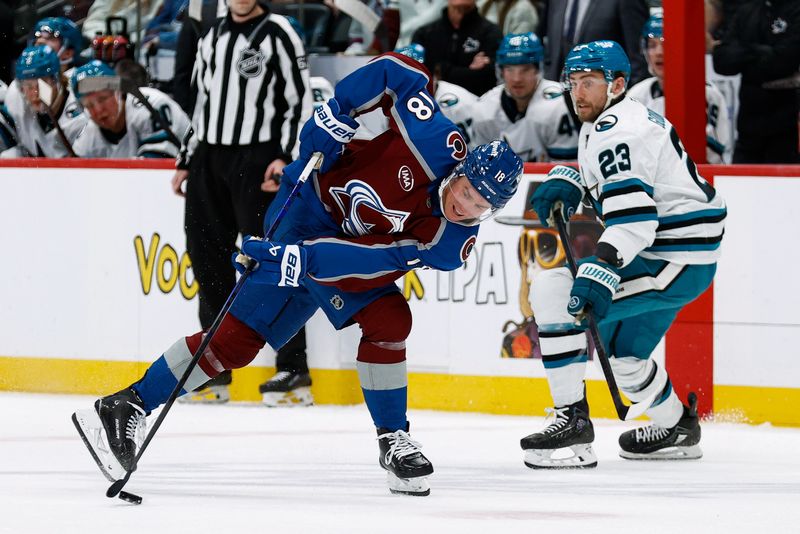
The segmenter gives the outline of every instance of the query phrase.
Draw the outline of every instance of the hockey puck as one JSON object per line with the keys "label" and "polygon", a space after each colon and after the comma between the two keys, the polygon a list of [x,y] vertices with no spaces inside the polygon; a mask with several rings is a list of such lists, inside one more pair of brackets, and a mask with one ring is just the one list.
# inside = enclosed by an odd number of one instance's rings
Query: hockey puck
{"label": "hockey puck", "polygon": [[130,493],[123,491],[119,491],[119,497],[120,499],[135,505],[141,504],[143,500],[140,496]]}

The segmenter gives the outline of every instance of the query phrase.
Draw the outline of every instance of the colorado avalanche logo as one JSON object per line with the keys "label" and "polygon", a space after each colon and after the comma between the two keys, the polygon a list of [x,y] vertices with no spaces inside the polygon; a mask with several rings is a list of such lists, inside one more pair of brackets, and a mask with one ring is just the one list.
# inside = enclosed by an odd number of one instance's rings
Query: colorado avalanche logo
{"label": "colorado avalanche logo", "polygon": [[466,157],[467,153],[467,145],[459,131],[452,131],[447,138],[447,147],[451,149],[451,155],[455,160],[460,161]]}
{"label": "colorado avalanche logo", "polygon": [[471,235],[465,242],[462,246],[460,253],[460,255],[462,262],[466,262],[473,249],[476,242],[476,237]]}
{"label": "colorado avalanche logo", "polygon": [[385,207],[379,195],[371,186],[359,180],[351,180],[343,187],[330,187],[330,193],[344,216],[342,227],[345,233],[352,236],[368,235],[376,224],[364,220],[362,215],[373,214],[389,223],[390,228],[388,233],[398,233],[404,229],[404,225],[410,214],[409,212],[394,210]]}

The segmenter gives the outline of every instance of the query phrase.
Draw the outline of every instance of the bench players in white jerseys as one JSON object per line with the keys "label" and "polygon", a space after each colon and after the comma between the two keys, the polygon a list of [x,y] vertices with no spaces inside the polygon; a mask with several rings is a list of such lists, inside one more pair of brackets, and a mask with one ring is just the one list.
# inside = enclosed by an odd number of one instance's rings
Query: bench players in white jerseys
{"label": "bench players in white jerseys", "polygon": [[[650,16],[642,31],[642,48],[652,77],[644,80],[630,88],[627,95],[638,100],[650,109],[663,116],[665,112],[665,101],[663,89],[664,73],[664,60],[663,17],[661,13]],[[724,96],[713,84],[705,83],[707,123],[706,128],[707,153],[706,157],[709,163],[719,164],[728,162],[730,158],[732,137],[731,122]]]}
{"label": "bench players in white jerseys", "polygon": [[150,88],[139,89],[151,105],[168,125],[174,136],[171,140],[170,135],[142,102],[132,95],[122,92],[120,78],[110,66],[98,60],[94,60],[74,70],[71,80],[72,89],[91,120],[74,144],[75,151],[79,157],[94,158],[130,158],[134,157],[157,158],[175,158],[180,150],[180,141],[190,124],[189,119],[177,103],[160,91]]}
{"label": "bench players in white jerseys", "polygon": [[[66,78],[62,73],[62,64],[57,53],[47,45],[36,45],[25,48],[16,63],[16,78],[7,91],[5,106],[16,137],[16,145],[2,152],[2,157],[47,157],[54,158],[71,156],[73,143],[85,126],[86,120],[75,97],[70,92]],[[46,91],[48,95],[40,94],[40,91]]]}
{"label": "bench players in white jerseys", "polygon": [[[622,433],[619,442],[623,459],[693,459],[703,455],[698,445],[701,435],[696,409],[696,395],[690,393],[688,406],[683,405],[672,387],[666,370],[650,357],[680,309],[705,291],[714,276],[726,214],[725,202],[702,177],[684,149],[673,126],[661,116],[625,95],[625,87],[630,77],[630,63],[621,46],[614,41],[597,41],[576,46],[566,57],[565,71],[575,109],[582,123],[578,159],[581,170],[556,165],[530,200],[541,221],[552,225],[554,209],[568,219],[584,198],[590,200],[605,225],[593,256],[580,260],[576,279],[564,267],[543,271],[534,279],[531,303],[538,324],[542,358],[555,407],[553,420],[545,429],[521,439],[526,465],[535,468],[595,467],[597,460],[591,447],[594,437],[583,380],[588,357],[584,323],[575,323],[587,311],[595,316],[619,387],[632,402],[655,398],[646,412],[653,424]],[[573,454],[565,457],[555,450],[569,448]]]}
{"label": "bench players in white jerseys", "polygon": [[534,33],[506,34],[497,52],[496,62],[504,83],[486,92],[472,108],[472,144],[481,144],[500,138],[506,140],[515,152],[525,161],[557,161],[576,160],[579,126],[569,113],[560,84],[542,79],[539,66],[543,57],[543,47]]}

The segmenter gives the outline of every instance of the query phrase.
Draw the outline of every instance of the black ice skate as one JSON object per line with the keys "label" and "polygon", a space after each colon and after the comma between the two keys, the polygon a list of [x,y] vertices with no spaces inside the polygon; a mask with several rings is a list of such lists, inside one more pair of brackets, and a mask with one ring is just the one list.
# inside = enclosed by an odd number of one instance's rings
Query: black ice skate
{"label": "black ice skate", "polygon": [[620,455],[624,459],[647,460],[671,460],[698,459],[702,457],[702,451],[698,444],[701,437],[701,430],[697,413],[697,397],[695,393],[689,393],[688,398],[689,406],[683,406],[683,415],[676,426],[671,428],[665,428],[652,424],[648,426],[628,431],[620,435],[619,444],[621,448]]}
{"label": "black ice skate", "polygon": [[144,439],[146,433],[145,412],[142,401],[131,387],[117,393],[97,400],[92,409],[76,411],[72,416],[72,420],[90,453],[107,479],[112,482],[123,478],[126,472],[131,469],[135,456]]}
{"label": "black ice skate", "polygon": [[266,382],[259,386],[259,391],[262,395],[262,402],[266,405],[271,407],[288,406],[308,406],[313,404],[313,399],[310,388],[312,383],[310,375],[308,371],[304,372],[288,371],[279,371],[271,378]]}
{"label": "black ice skate", "polygon": [[[548,413],[554,416],[552,422],[541,431],[522,438],[520,444],[525,453],[524,464],[534,469],[551,469],[592,468],[597,466],[597,459],[591,445],[594,439],[593,426],[589,418],[588,402],[584,399],[572,405],[547,409]],[[565,456],[568,451],[560,451],[567,447],[572,454]]]}
{"label": "black ice skate", "polygon": [[377,428],[380,453],[379,460],[380,466],[387,471],[387,479],[390,491],[395,494],[403,494],[417,496],[426,496],[430,494],[430,488],[426,477],[433,473],[433,466],[429,461],[420,451],[421,445],[411,439],[407,431],[399,430],[392,432],[383,428]]}
{"label": "black ice skate", "polygon": [[232,374],[230,370],[226,370],[221,373],[207,382],[202,386],[182,396],[177,399],[179,403],[196,404],[222,404],[230,401],[230,385],[232,382]]}

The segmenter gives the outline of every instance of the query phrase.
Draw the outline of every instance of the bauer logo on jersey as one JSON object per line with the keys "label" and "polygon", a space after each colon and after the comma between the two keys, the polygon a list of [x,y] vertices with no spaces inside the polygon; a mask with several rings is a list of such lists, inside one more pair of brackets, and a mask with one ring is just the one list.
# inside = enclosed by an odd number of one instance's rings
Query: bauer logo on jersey
{"label": "bauer logo on jersey", "polygon": [[402,165],[398,171],[398,180],[402,189],[407,192],[411,191],[414,185],[414,179],[413,174],[411,170],[407,165]]}
{"label": "bauer logo on jersey", "polygon": [[240,51],[237,67],[238,72],[244,77],[251,78],[259,76],[262,72],[265,59],[263,53],[259,50],[255,50],[247,48]]}
{"label": "bauer logo on jersey", "polygon": [[461,247],[460,256],[462,263],[466,261],[471,253],[473,249],[476,242],[476,236],[470,236]]}
{"label": "bauer logo on jersey", "polygon": [[595,124],[595,130],[598,132],[604,132],[609,130],[615,126],[619,120],[615,115],[611,114],[605,116],[601,119]]}

